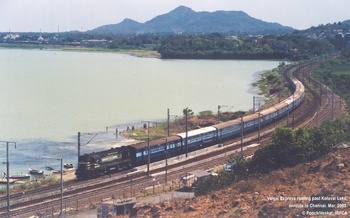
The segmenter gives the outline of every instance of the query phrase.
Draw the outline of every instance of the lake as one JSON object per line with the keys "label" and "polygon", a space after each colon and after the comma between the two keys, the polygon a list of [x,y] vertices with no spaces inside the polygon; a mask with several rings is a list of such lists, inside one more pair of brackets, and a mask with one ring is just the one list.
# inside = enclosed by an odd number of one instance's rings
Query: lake
{"label": "lake", "polygon": [[[41,160],[40,156],[55,157],[64,157],[65,162],[71,162],[76,166],[77,158],[77,132],[82,132],[82,153],[108,148],[114,144],[127,144],[131,141],[120,137],[116,140],[115,129],[122,131],[128,126],[142,126],[141,121],[157,121],[166,119],[168,107],[171,115],[182,116],[182,110],[187,107],[193,110],[195,114],[208,109],[216,113],[218,105],[228,105],[220,110],[227,111],[248,110],[252,108],[253,95],[257,95],[251,84],[258,79],[258,72],[278,67],[278,61],[211,60],[163,60],[155,58],[140,58],[129,55],[110,53],[76,52],[49,50],[0,49],[0,141],[14,141],[18,144],[16,149],[10,143],[10,161],[12,174],[22,172],[27,173],[28,166],[44,169],[47,160]],[[0,143],[0,162],[6,161],[5,143]],[[0,174],[7,168],[3,163],[0,167]],[[58,160],[54,165],[59,166]]]}

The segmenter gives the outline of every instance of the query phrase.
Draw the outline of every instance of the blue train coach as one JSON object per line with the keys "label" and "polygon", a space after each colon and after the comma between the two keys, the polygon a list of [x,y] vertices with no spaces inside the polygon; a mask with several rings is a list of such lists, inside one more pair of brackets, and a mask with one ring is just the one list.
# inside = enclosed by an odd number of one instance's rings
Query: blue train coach
{"label": "blue train coach", "polygon": [[238,136],[240,136],[239,135],[241,131],[241,121],[237,119],[235,120],[233,120],[214,125],[213,127],[217,128],[218,136],[217,135],[219,142]]}
{"label": "blue train coach", "polygon": [[[187,134],[188,151],[191,151],[199,149],[203,146],[207,146],[211,144],[217,140],[217,130],[215,127],[209,126],[210,127],[206,127],[194,130],[188,131]],[[182,139],[183,148],[186,149],[186,132],[181,133],[177,134],[178,137],[179,135]]]}
{"label": "blue train coach", "polygon": [[[169,137],[150,141],[150,161],[152,162],[160,160],[165,159],[166,152],[168,155],[168,157],[171,157],[181,153],[182,149],[182,139],[178,136],[171,136]],[[133,145],[127,146],[129,147],[130,155],[132,160],[133,166],[138,166],[144,164],[148,162],[148,143],[146,140],[145,142],[141,142]]]}

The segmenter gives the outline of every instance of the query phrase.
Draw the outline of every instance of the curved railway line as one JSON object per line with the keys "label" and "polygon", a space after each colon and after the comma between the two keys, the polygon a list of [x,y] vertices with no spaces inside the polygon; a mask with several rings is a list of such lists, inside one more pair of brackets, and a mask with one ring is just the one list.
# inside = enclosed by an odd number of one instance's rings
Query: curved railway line
{"label": "curved railway line", "polygon": [[[223,146],[207,153],[203,153],[172,164],[167,166],[167,181],[176,181],[179,177],[187,172],[197,169],[208,169],[226,162],[227,158],[230,153],[237,153],[240,155],[249,156],[253,154],[258,147],[243,147],[259,141],[265,140],[274,129],[276,125],[288,126],[293,128],[299,126],[316,126],[325,120],[334,118],[343,111],[344,107],[343,103],[339,97],[335,95],[332,91],[311,77],[311,71],[320,63],[325,60],[324,59],[306,63],[295,66],[288,67],[283,73],[285,77],[294,70],[294,76],[304,84],[308,96],[299,107],[285,118],[283,118],[276,123],[261,128],[261,133],[258,140],[257,132],[253,132],[244,136],[241,143],[241,139],[236,139],[225,142]],[[147,177],[145,172],[138,173],[128,176],[123,172],[86,181],[80,181],[72,180],[64,183],[64,209],[71,209],[78,210],[89,205],[99,202],[103,199],[110,198],[120,198],[132,195],[143,190],[147,187],[153,187],[157,184],[165,184],[165,166],[161,165],[160,167],[151,169],[150,174],[158,174],[156,180]],[[6,201],[6,196],[0,196],[0,217],[26,217],[40,213],[50,215],[56,213],[60,210],[60,184],[47,187],[43,187],[21,193],[15,193],[10,195],[11,207],[10,212],[7,212]],[[171,188],[175,183],[171,182]]]}
{"label": "curved railway line", "polygon": [[309,106],[305,107],[302,111],[304,115],[307,119],[301,119],[292,124],[294,126],[304,126],[313,127],[317,126],[326,120],[332,120],[336,118],[340,114],[345,113],[345,104],[340,97],[334,94],[331,89],[321,83],[312,77],[311,78],[311,73],[314,68],[326,59],[321,59],[310,64],[304,67],[299,67],[294,75],[304,84],[305,88],[310,94],[313,97],[302,104],[309,104]]}

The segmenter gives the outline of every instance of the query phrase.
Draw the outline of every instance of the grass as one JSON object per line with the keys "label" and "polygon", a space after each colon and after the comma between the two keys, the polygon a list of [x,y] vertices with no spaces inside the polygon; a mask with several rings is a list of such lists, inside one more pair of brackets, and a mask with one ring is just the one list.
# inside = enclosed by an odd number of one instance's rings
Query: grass
{"label": "grass", "polygon": [[6,189],[0,189],[0,194],[5,194],[6,193]]}
{"label": "grass", "polygon": [[[40,179],[36,181],[26,181],[26,182],[19,185],[13,188],[14,192],[22,192],[28,190],[34,189],[37,188],[44,186],[49,186],[60,182],[59,181],[57,178],[51,176],[47,176],[47,177]],[[1,195],[1,191],[0,189],[0,193]],[[7,191],[5,190],[4,190],[5,192]]]}
{"label": "grass", "polygon": [[285,82],[282,76],[278,73],[278,69],[273,69],[275,70],[263,72],[261,79],[254,83],[253,82],[253,87],[257,87],[260,90],[259,95],[262,95],[266,97],[266,99],[261,109],[270,107],[280,101],[286,98],[291,94],[288,88],[285,84]]}
{"label": "grass", "polygon": [[276,70],[269,71],[265,71],[267,72],[263,73],[261,79],[251,85],[253,85],[253,87],[257,87],[260,91],[259,95],[264,95],[266,96],[272,94],[277,91],[278,92],[279,90],[283,91],[283,88],[284,80],[280,74]]}
{"label": "grass", "polygon": [[45,46],[38,44],[16,44],[4,43],[0,43],[0,47],[4,48],[17,49],[41,49],[45,48]]}
{"label": "grass", "polygon": [[236,207],[234,208],[230,211],[228,215],[231,217],[241,217],[241,214],[239,208]]}
{"label": "grass", "polygon": [[266,81],[267,81],[263,75],[262,79],[261,79],[251,85],[254,87],[257,87],[258,88],[260,92],[257,94],[261,95],[265,95],[267,92],[267,85]]}
{"label": "grass", "polygon": [[110,49],[103,47],[86,47],[76,46],[58,45],[36,44],[18,44],[4,43],[0,43],[0,47],[4,48],[17,49],[56,49],[64,51],[70,51],[91,52],[97,52],[116,53],[133,55],[139,57],[156,57],[156,58],[160,57],[160,54],[156,51],[148,49]]}
{"label": "grass", "polygon": [[[167,122],[162,122],[149,127],[149,134],[150,140],[154,140],[166,137],[167,135]],[[141,141],[147,141],[148,137],[148,128],[140,128],[134,130],[128,131],[124,133],[128,138],[130,138]],[[182,124],[178,123],[182,121],[174,121],[170,122],[170,135],[177,133],[182,132]]]}
{"label": "grass", "polygon": [[[127,133],[129,135],[127,136],[136,140],[142,141],[146,141],[148,138],[148,129],[143,129],[145,128],[139,128],[141,129],[136,129]],[[162,129],[164,128],[156,127],[151,127],[150,129],[149,127],[150,132],[149,134],[150,140],[153,140],[161,138],[165,136],[166,136],[166,130]]]}
{"label": "grass", "polygon": [[340,65],[335,67],[333,71],[334,74],[350,74],[350,64],[343,64],[345,65]]}

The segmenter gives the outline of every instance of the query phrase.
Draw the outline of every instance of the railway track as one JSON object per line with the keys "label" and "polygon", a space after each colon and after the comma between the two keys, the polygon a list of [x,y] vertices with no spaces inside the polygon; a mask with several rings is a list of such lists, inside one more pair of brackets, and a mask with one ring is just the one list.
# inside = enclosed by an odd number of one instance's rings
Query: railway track
{"label": "railway track", "polygon": [[[130,193],[142,190],[146,187],[154,186],[155,180],[146,177],[146,172],[131,176],[126,176],[125,172],[115,174],[111,176],[105,176],[87,181],[82,182],[78,181],[69,181],[64,183],[64,208],[73,208],[77,210],[82,206],[98,202],[107,197],[113,198],[120,198]],[[279,121],[278,125],[286,125],[291,127],[302,126],[315,126],[323,120],[333,118],[341,109],[341,100],[328,89],[320,84],[310,76],[310,72],[319,62],[312,62],[312,63],[301,65],[296,72],[296,76],[299,80],[303,81],[305,86],[312,97],[302,103],[298,109],[293,112],[293,122],[289,122],[289,116],[287,119],[287,125],[285,119]],[[0,197],[0,217],[27,217],[41,211],[46,214],[52,214],[60,209],[60,183],[53,186],[30,190],[25,193],[17,193],[11,195],[11,212],[6,212],[6,197]],[[179,163],[173,164],[168,166],[168,181],[176,180],[186,172],[196,169],[208,169],[216,165],[223,164],[227,159],[227,155],[221,154],[236,153],[246,156],[251,156],[258,147],[243,150],[240,143],[240,138],[226,143],[222,148],[207,154],[199,155]],[[265,140],[274,129],[275,124],[271,126],[262,127],[261,141]],[[257,141],[256,131],[245,136],[244,141],[244,146]],[[150,174],[156,174],[164,172],[164,167],[150,170]],[[157,177],[157,182],[164,183],[166,176]],[[289,68],[284,72],[287,74],[294,69]],[[328,110],[330,106],[333,110]],[[322,101],[322,108],[320,106]],[[309,80],[309,82],[304,81]]]}
{"label": "railway track", "polygon": [[311,73],[314,68],[323,61],[319,61],[305,67],[304,69],[300,69],[296,75],[299,80],[303,82],[304,85],[313,97],[312,96],[313,101],[311,106],[305,111],[305,115],[310,117],[304,121],[296,123],[296,126],[302,126],[315,127],[320,125],[323,121],[328,120],[332,120],[336,118],[340,114],[344,112],[345,106],[340,97],[336,95],[327,87],[312,77],[311,78]]}

